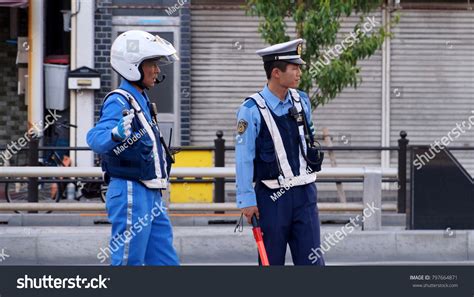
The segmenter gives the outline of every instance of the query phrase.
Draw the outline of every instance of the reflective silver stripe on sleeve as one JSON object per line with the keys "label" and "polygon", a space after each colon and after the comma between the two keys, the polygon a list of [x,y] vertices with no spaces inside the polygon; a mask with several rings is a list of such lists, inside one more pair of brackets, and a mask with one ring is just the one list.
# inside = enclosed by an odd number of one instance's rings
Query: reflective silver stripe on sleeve
{"label": "reflective silver stripe on sleeve", "polygon": [[[133,184],[131,181],[127,181],[127,216],[126,227],[126,231],[130,232],[132,225],[132,219],[133,197]],[[127,265],[128,261],[129,255],[130,242],[131,238],[125,237],[124,246],[124,252],[123,256],[122,265]]]}

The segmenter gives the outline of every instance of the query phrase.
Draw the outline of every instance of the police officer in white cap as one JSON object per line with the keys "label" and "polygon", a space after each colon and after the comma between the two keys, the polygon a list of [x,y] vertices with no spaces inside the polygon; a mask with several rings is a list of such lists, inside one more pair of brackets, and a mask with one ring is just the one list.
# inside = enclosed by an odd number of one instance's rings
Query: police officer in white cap
{"label": "police officer in white cap", "polygon": [[300,65],[306,64],[301,58],[302,38],[264,48],[256,53],[262,57],[268,82],[261,91],[248,97],[240,107],[237,114],[236,161],[237,204],[249,222],[254,214],[259,220],[270,265],[284,265],[286,249],[289,243],[294,265],[324,265],[323,255],[311,256],[314,249],[320,248],[320,226],[317,208],[316,172],[321,170],[322,154],[315,144],[314,133],[311,117],[311,105],[307,94],[296,89],[301,77]]}

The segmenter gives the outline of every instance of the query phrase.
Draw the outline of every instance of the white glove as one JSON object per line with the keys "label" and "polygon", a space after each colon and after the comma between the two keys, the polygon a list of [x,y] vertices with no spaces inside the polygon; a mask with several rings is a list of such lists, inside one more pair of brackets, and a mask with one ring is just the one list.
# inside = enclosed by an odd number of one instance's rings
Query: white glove
{"label": "white glove", "polygon": [[135,116],[134,113],[134,109],[131,109],[128,115],[127,115],[120,119],[119,123],[116,127],[112,129],[112,133],[113,139],[121,141],[123,141],[128,138],[131,134],[131,125],[132,121]]}

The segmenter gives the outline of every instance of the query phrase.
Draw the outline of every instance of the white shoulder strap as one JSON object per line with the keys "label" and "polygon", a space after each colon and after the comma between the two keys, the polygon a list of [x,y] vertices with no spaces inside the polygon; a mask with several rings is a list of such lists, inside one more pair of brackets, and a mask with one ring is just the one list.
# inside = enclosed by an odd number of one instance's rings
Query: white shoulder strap
{"label": "white shoulder strap", "polygon": [[289,164],[286,152],[280,133],[272,115],[264,99],[259,95],[261,94],[256,93],[249,97],[254,99],[258,106],[261,114],[268,128],[274,144],[277,155],[278,161],[280,165],[283,172],[284,177],[294,177],[293,173]]}
{"label": "white shoulder strap", "polygon": [[121,89],[118,88],[110,92],[106,95],[106,98],[110,95],[114,93],[117,93],[125,97],[130,104],[136,111],[137,112],[141,112],[141,108],[136,102],[136,101],[133,96],[128,91]]}
{"label": "white shoulder strap", "polygon": [[[107,99],[113,94],[119,94],[126,98],[126,99],[130,104],[129,96],[133,96],[130,93],[124,90],[120,89],[115,89],[106,94],[105,98],[104,96],[103,105]],[[117,97],[117,98],[123,106],[127,105],[123,101],[121,97]]]}
{"label": "white shoulder strap", "polygon": [[252,98],[253,98],[257,105],[260,109],[264,109],[267,108],[264,100],[259,93],[255,93],[249,97]]}
{"label": "white shoulder strap", "polygon": [[[156,145],[153,146],[154,157],[155,165],[155,169],[158,179],[166,177],[165,175],[161,170],[160,162],[160,158],[158,158],[158,150],[156,146],[161,145],[160,139],[156,139],[155,135],[152,128],[149,123],[146,119],[142,111],[140,106],[133,96],[128,92],[122,89],[117,89],[109,93],[118,93],[125,97],[133,108],[135,109],[135,114],[138,118],[140,122],[145,129],[149,136]],[[162,159],[164,163],[164,168],[167,168],[167,163],[166,158],[165,151],[166,150],[162,149],[163,154]],[[158,133],[162,133],[159,130]]]}
{"label": "white shoulder strap", "polygon": [[[304,112],[304,110],[302,106],[302,101],[300,96],[296,89],[290,89],[292,88],[289,89],[292,99],[293,97],[295,107],[297,108],[298,113]],[[304,132],[304,126],[299,125],[298,128],[299,134],[305,156],[307,153],[307,149]],[[299,158],[300,170],[300,175],[302,175],[306,174],[307,164],[307,163],[304,157],[300,151]]]}
{"label": "white shoulder strap", "polygon": [[299,94],[296,89],[292,89],[290,88],[289,90],[292,97],[295,103],[295,107],[297,108],[298,112],[301,112],[303,110],[302,105],[301,98]]}

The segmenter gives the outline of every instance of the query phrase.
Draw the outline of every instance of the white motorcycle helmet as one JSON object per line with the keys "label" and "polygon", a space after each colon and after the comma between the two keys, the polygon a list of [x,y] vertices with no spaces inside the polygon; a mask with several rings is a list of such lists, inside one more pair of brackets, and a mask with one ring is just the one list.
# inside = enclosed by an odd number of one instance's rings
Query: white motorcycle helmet
{"label": "white motorcycle helmet", "polygon": [[110,60],[112,68],[128,81],[135,82],[141,81],[143,77],[140,68],[140,64],[144,61],[150,59],[157,59],[159,65],[166,65],[178,60],[180,60],[176,53],[176,50],[172,44],[157,35],[155,36],[147,32],[139,30],[131,30],[123,33],[118,36],[113,43],[111,49],[111,58]]}

